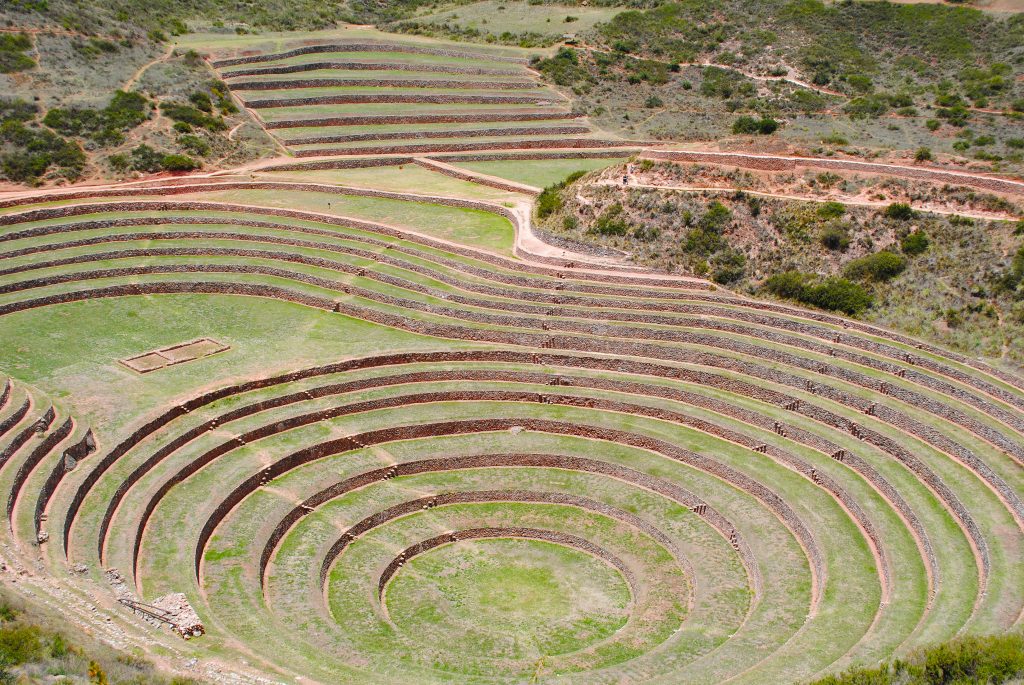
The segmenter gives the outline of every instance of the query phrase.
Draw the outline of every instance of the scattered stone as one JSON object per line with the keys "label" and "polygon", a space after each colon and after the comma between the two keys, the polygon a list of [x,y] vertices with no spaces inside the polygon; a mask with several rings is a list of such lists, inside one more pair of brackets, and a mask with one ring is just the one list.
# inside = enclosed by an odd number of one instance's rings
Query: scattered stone
{"label": "scattered stone", "polygon": [[170,593],[151,602],[153,606],[165,612],[165,618],[173,622],[175,631],[185,638],[198,637],[205,633],[205,629],[198,615],[192,607],[183,593]]}

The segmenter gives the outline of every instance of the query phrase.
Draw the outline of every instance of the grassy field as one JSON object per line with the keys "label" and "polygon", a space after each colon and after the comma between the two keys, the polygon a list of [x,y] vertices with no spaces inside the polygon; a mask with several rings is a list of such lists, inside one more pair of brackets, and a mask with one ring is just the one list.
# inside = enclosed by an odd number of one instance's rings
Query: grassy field
{"label": "grassy field", "polygon": [[590,171],[600,169],[622,161],[618,158],[593,158],[591,159],[560,159],[491,161],[471,162],[457,162],[457,166],[468,170],[499,177],[543,188],[561,181],[576,171]]}
{"label": "grassy field", "polygon": [[251,204],[261,206],[291,208],[368,220],[408,229],[439,238],[465,244],[473,244],[485,249],[510,254],[514,243],[514,232],[511,223],[502,216],[480,210],[451,207],[436,204],[379,198],[339,195],[325,192],[236,190],[202,193],[202,199],[230,203]]}
{"label": "grassy field", "polygon": [[294,181],[305,183],[324,183],[365,188],[374,188],[396,192],[407,192],[411,190],[418,193],[485,200],[496,202],[513,202],[524,199],[522,195],[456,179],[413,164],[397,166],[373,167],[360,168],[304,171],[282,171],[259,173],[257,177],[272,180]]}

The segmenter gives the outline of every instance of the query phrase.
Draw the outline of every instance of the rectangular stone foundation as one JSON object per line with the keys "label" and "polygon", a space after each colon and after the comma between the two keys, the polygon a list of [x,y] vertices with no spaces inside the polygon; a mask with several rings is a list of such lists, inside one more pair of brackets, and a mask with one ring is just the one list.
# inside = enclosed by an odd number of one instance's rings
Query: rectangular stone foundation
{"label": "rectangular stone foundation", "polygon": [[170,346],[125,359],[119,360],[121,364],[134,371],[141,374],[148,373],[169,366],[198,359],[228,350],[230,346],[222,344],[210,338],[202,338],[192,341]]}

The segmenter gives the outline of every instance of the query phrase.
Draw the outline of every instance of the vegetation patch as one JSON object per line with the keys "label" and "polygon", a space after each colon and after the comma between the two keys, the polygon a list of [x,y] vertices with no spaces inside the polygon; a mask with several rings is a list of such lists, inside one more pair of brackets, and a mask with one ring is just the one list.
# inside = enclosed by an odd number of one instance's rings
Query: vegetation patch
{"label": "vegetation patch", "polygon": [[853,669],[839,675],[828,676],[815,681],[813,685],[943,685],[957,683],[983,683],[994,685],[1016,681],[1024,676],[1024,636],[1017,634],[967,637],[918,651],[908,658],[894,661],[875,668]]}
{"label": "vegetation patch", "polygon": [[54,108],[48,111],[43,120],[45,125],[63,135],[87,137],[101,145],[118,145],[124,141],[124,132],[136,127],[149,118],[149,103],[145,96],[136,92],[117,91],[107,106],[102,109],[78,108]]}
{"label": "vegetation patch", "polygon": [[25,34],[0,33],[0,74],[9,74],[23,71],[33,68],[36,64],[34,60],[25,53],[32,48],[31,38]]}
{"label": "vegetation patch", "polygon": [[57,678],[56,682],[105,684],[110,683],[136,683],[140,685],[196,685],[192,679],[170,676],[160,671],[149,661],[136,655],[118,651],[95,643],[77,633],[73,638],[69,633],[72,628],[63,619],[7,595],[0,597],[0,683],[32,683]]}
{"label": "vegetation patch", "polygon": [[36,105],[20,100],[1,99],[0,104],[0,173],[10,182],[35,184],[42,180],[51,171],[56,177],[71,180],[79,179],[84,171],[87,159],[81,147],[75,142],[62,137],[35,122],[38,112]]}
{"label": "vegetation patch", "polygon": [[815,274],[788,271],[768,278],[762,286],[765,291],[780,298],[793,300],[808,305],[831,311],[837,311],[850,315],[856,315],[873,305],[873,297],[865,288],[844,278],[830,278],[822,279]]}

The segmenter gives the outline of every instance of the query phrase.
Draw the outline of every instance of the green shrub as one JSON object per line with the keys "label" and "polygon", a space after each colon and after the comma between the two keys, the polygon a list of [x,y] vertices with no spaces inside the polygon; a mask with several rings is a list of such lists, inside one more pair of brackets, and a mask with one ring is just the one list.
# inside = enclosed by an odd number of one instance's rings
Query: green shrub
{"label": "green shrub", "polygon": [[843,278],[830,278],[819,281],[816,275],[792,271],[787,271],[773,276],[766,280],[762,289],[781,298],[793,300],[831,311],[839,311],[852,315],[859,313],[873,304],[873,297],[863,287]]}
{"label": "green shrub", "polygon": [[800,300],[808,283],[812,279],[812,275],[802,273],[798,271],[788,271],[779,274],[775,274],[765,281],[762,287],[769,292],[779,297],[787,299]]}
{"label": "green shrub", "polygon": [[546,59],[541,59],[534,62],[533,66],[547,78],[558,85],[569,86],[581,81],[585,82],[591,80],[589,72],[580,62],[577,52],[571,48],[561,47],[553,57]]}
{"label": "green shrub", "polygon": [[742,94],[741,89],[748,94],[753,94],[752,85],[747,78],[733,70],[710,66],[703,69],[702,74],[701,94],[707,97],[716,97],[722,99],[728,99],[737,94]]}
{"label": "green shrub", "polygon": [[927,147],[919,147],[915,153],[915,161],[920,162],[931,161],[933,157],[931,150]]}
{"label": "green shrub", "polygon": [[558,211],[562,208],[563,204],[559,193],[560,187],[554,186],[549,186],[543,190],[538,197],[537,206],[537,214],[539,218],[544,218]]}
{"label": "green shrub", "polygon": [[191,94],[189,97],[190,102],[198,109],[209,114],[213,112],[213,103],[208,93],[200,91],[198,91]]}
{"label": "green shrub", "polygon": [[192,106],[173,103],[164,103],[159,106],[162,113],[177,122],[183,122],[193,126],[213,131],[221,131],[226,129],[227,125],[221,117],[207,114]]}
{"label": "green shrub", "polygon": [[628,233],[630,226],[623,216],[623,208],[621,204],[616,202],[610,206],[598,216],[594,224],[588,232],[600,235],[609,236],[623,236]]}
{"label": "green shrub", "polygon": [[903,221],[914,219],[915,213],[909,204],[903,203],[893,203],[888,205],[884,211],[884,215],[886,218]]}
{"label": "green shrub", "polygon": [[964,105],[955,105],[957,106],[946,108],[941,108],[937,110],[937,115],[940,119],[944,119],[950,124],[954,126],[961,127],[965,125],[970,116],[971,112]]}
{"label": "green shrub", "polygon": [[131,160],[131,167],[136,170],[143,172],[154,173],[162,169],[162,155],[147,144],[141,144],[133,149],[130,156]]}
{"label": "green shrub", "polygon": [[778,122],[772,118],[768,117],[763,117],[759,119],[748,115],[744,115],[736,119],[732,127],[733,134],[757,134],[766,135],[774,133],[778,128]]}
{"label": "green shrub", "polygon": [[837,251],[843,251],[847,250],[850,244],[851,240],[847,231],[842,227],[833,225],[826,228],[822,233],[820,239],[823,246],[830,250]]}
{"label": "green shrub", "polygon": [[63,636],[58,633],[53,636],[50,646],[50,656],[53,658],[64,658],[70,651],[67,644],[64,639]]}
{"label": "green shrub", "polygon": [[195,135],[186,134],[179,137],[177,142],[186,149],[201,156],[207,156],[211,151],[211,147],[209,143],[201,138]]}
{"label": "green shrub", "polygon": [[878,117],[889,111],[890,107],[890,101],[886,96],[879,94],[873,94],[852,99],[843,109],[853,119],[860,119],[870,117]]}
{"label": "green shrub", "polygon": [[186,155],[180,154],[166,154],[161,159],[161,167],[166,170],[175,172],[182,171],[191,171],[200,168],[201,164],[197,161]]}
{"label": "green shrub", "polygon": [[8,74],[27,70],[35,67],[35,61],[24,53],[32,48],[31,38],[25,34],[0,34],[0,74]]}
{"label": "green shrub", "polygon": [[817,210],[817,215],[823,219],[836,219],[842,217],[846,212],[846,206],[842,203],[835,201],[829,201],[821,204]]}
{"label": "green shrub", "polygon": [[712,230],[721,231],[732,217],[731,211],[719,201],[714,201],[709,204],[705,213],[698,222],[698,226],[707,230]]}
{"label": "green shrub", "polygon": [[122,133],[143,123],[148,117],[148,100],[142,95],[135,92],[116,91],[108,105],[102,109],[72,107],[67,109],[57,108],[49,110],[43,120],[44,124],[58,132],[67,135],[88,137],[102,145],[115,145],[124,141]]}
{"label": "green shrub", "polygon": [[43,646],[39,629],[34,626],[15,624],[0,628],[0,664],[11,666],[21,664],[31,660],[41,655]]}
{"label": "green shrub", "polygon": [[14,120],[24,122],[34,119],[38,110],[36,106],[32,103],[18,98],[0,98],[0,121]]}
{"label": "green shrub", "polygon": [[805,289],[802,301],[829,311],[840,311],[850,315],[854,315],[872,306],[874,297],[861,286],[843,278],[829,278],[818,284],[812,285]]}
{"label": "green shrub", "polygon": [[847,263],[843,273],[849,278],[869,280],[880,282],[889,280],[897,276],[905,270],[907,261],[903,256],[887,250],[883,250],[877,253],[865,256]]}
{"label": "green shrub", "polygon": [[[1024,636],[1017,633],[997,636],[979,637],[965,637],[924,650],[905,658],[878,667],[854,669],[816,681],[813,685],[1001,685],[1012,681],[1017,682],[1024,673]],[[955,324],[962,322],[962,315],[955,310],[948,310],[945,317]]]}
{"label": "green shrub", "polygon": [[732,248],[727,248],[717,253],[711,260],[712,272],[712,280],[719,284],[726,285],[738,281],[745,275],[746,256],[741,252]]}
{"label": "green shrub", "polygon": [[840,146],[845,146],[849,144],[848,139],[837,133],[834,132],[828,136],[822,138],[822,143],[824,144]]}
{"label": "green shrub", "polygon": [[930,244],[930,240],[927,234],[920,230],[916,230],[903,237],[901,241],[901,248],[904,253],[908,255],[915,256],[921,254],[926,251]]}
{"label": "green shrub", "polygon": [[36,183],[53,167],[57,167],[61,176],[70,180],[77,180],[84,170],[86,163],[85,154],[77,144],[62,137],[47,129],[35,129],[26,127],[22,122],[14,119],[7,119],[0,127],[0,140],[10,144],[12,150],[0,156],[0,172],[9,180],[19,183]]}
{"label": "green shrub", "polygon": [[1010,265],[1006,270],[994,277],[993,284],[997,292],[1005,292],[1014,294],[1020,300],[1018,289],[1024,281],[1024,245],[1015,254]]}
{"label": "green shrub", "polygon": [[722,231],[732,216],[730,210],[718,201],[710,203],[704,215],[697,221],[696,226],[687,232],[683,246],[683,250],[687,253],[704,256],[708,256],[723,248],[727,247],[722,236]]}
{"label": "green shrub", "polygon": [[545,188],[538,197],[537,206],[537,214],[539,218],[544,218],[558,211],[562,208],[563,204],[560,193],[566,186],[574,182],[587,173],[582,169],[571,174],[562,181],[551,185]]}

